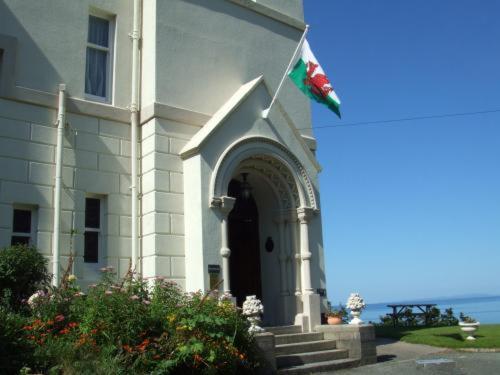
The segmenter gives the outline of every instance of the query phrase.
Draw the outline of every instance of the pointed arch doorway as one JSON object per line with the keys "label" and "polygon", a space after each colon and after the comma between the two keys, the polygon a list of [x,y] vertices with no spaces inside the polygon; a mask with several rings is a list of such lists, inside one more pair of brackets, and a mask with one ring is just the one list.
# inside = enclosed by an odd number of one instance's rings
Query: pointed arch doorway
{"label": "pointed arch doorway", "polygon": [[246,180],[246,172],[241,181],[235,179],[231,180],[228,189],[228,195],[237,199],[233,209],[228,217],[228,228],[229,246],[231,250],[230,265],[230,282],[233,296],[236,297],[238,306],[241,306],[247,295],[256,295],[258,299],[262,299],[262,288],[260,255],[259,216],[257,205],[254,198],[251,193],[249,184]]}

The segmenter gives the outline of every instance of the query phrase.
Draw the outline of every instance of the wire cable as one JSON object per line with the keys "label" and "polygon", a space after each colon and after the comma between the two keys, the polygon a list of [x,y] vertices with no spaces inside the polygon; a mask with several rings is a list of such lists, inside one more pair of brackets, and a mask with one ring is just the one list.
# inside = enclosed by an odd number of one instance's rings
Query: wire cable
{"label": "wire cable", "polygon": [[[400,122],[414,121],[432,119],[449,118],[454,117],[471,116],[483,114],[495,113],[499,113],[500,109],[493,109],[489,110],[470,112],[456,113],[442,114],[421,116],[393,119],[372,121],[368,121],[331,125],[314,126],[313,129],[335,128],[338,127],[347,127],[367,125],[373,125]],[[298,130],[306,129],[310,129],[308,128],[301,128]]]}

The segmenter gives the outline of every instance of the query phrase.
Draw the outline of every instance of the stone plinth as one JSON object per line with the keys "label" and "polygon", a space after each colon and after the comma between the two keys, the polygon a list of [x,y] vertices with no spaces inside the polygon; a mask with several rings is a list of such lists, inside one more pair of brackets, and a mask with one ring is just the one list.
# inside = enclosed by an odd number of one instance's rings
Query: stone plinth
{"label": "stone plinth", "polygon": [[375,339],[375,330],[373,325],[368,324],[364,325],[319,325],[315,327],[315,332],[323,332],[325,340],[336,340],[338,349],[347,349],[349,352],[349,358],[360,360],[360,365],[376,363],[377,357]]}
{"label": "stone plinth", "polygon": [[259,349],[259,353],[262,359],[265,363],[259,373],[266,374],[270,374],[275,373],[277,368],[276,364],[275,345],[275,337],[273,333],[268,332],[264,332],[255,335],[256,342]]}

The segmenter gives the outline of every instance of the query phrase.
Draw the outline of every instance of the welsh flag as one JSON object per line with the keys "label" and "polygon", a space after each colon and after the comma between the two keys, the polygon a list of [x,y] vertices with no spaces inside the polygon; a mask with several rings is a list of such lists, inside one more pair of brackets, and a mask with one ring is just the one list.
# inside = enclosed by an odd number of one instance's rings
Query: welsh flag
{"label": "welsh flag", "polygon": [[293,69],[289,72],[289,76],[298,88],[308,96],[320,103],[324,104],[333,111],[340,117],[340,101],[333,88],[329,80],[310,49],[308,42],[304,39],[301,52],[301,56],[295,65]]}

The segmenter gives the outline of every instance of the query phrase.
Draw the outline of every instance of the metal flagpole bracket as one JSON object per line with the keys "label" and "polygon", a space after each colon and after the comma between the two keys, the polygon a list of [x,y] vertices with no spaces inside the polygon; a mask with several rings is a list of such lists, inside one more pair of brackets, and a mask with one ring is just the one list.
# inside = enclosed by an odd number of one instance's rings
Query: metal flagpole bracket
{"label": "metal flagpole bracket", "polygon": [[285,79],[288,74],[296,56],[305,39],[307,33],[309,29],[309,25],[306,25],[306,27],[296,48],[289,62],[284,74],[276,91],[268,108],[262,111],[262,117],[263,119],[267,119],[270,111],[280,91]]}

